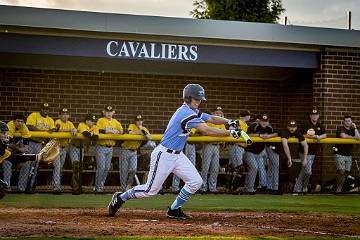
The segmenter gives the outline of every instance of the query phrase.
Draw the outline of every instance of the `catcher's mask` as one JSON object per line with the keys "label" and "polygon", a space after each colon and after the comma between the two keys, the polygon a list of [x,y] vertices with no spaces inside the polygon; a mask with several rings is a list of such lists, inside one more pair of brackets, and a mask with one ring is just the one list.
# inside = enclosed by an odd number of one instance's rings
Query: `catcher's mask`
{"label": "catcher's mask", "polygon": [[197,84],[189,84],[187,85],[186,85],[183,91],[183,99],[184,99],[186,103],[190,103],[192,98],[203,101],[206,101],[205,95],[205,91],[203,87],[201,85]]}

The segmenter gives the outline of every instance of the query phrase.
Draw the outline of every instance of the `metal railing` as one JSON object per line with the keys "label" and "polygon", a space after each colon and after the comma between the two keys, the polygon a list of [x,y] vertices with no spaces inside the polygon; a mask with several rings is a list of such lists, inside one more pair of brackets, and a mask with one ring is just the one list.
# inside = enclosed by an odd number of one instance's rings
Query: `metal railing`
{"label": "metal railing", "polygon": [[[151,149],[143,148],[136,152],[122,149],[120,143],[126,141],[148,141],[144,136],[129,134],[120,135],[108,134],[99,134],[99,140],[114,140],[118,143],[112,148],[103,148],[80,134],[73,135],[69,133],[51,132],[31,132],[32,137],[41,138],[45,140],[50,138],[76,140],[76,145],[70,144],[68,148],[63,149],[62,158],[54,166],[36,165],[32,163],[28,166],[20,166],[22,171],[12,171],[12,177],[8,174],[14,167],[5,163],[3,167],[4,176],[10,181],[14,191],[61,192],[71,192],[77,193],[84,192],[104,192],[123,191],[131,185],[142,183],[146,180]],[[335,166],[335,157],[340,158],[332,153],[332,144],[353,144],[360,147],[360,141],[354,139],[332,138],[326,138],[319,141],[312,139],[305,139],[309,143],[321,144],[321,151],[316,157],[316,162],[322,166],[317,167],[318,184],[310,184],[311,170],[301,168],[298,157],[293,157],[294,165],[291,169],[287,169],[283,159],[269,148],[260,154],[254,155],[243,150],[239,166],[229,163],[232,153],[229,152],[229,145],[245,142],[243,139],[235,139],[231,137],[219,137],[197,136],[188,138],[188,142],[195,144],[192,149],[187,145],[188,151],[184,151],[197,168],[204,181],[201,192],[228,192],[232,193],[275,192],[292,192],[300,177],[303,170],[306,186],[301,187],[302,191],[319,191],[318,185],[322,185],[321,191],[329,191],[334,190],[336,184],[331,188],[325,184],[325,180],[320,177],[326,175],[327,171],[334,171],[334,168],[321,163],[329,163],[333,161]],[[179,180],[170,176],[164,185],[164,191],[171,192],[177,192],[181,184]],[[359,168],[357,160],[359,153],[359,148],[355,147],[353,154],[353,169],[351,173],[355,177],[359,178]],[[280,143],[281,137],[266,139],[258,137],[252,137],[253,142]],[[152,140],[158,142],[162,139],[162,134],[152,134]],[[289,143],[299,143],[296,138],[288,138]],[[354,183],[352,190],[359,191],[358,183]],[[16,185],[17,179],[27,182]],[[215,142],[221,142],[221,144],[211,144]]]}

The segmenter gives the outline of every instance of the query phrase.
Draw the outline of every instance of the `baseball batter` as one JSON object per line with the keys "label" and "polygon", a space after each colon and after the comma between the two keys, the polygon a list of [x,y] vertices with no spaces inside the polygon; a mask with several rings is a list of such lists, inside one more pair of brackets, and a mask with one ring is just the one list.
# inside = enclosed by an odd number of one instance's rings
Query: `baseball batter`
{"label": "baseball batter", "polygon": [[171,172],[172,172],[183,180],[185,184],[176,198],[172,205],[168,207],[167,215],[169,218],[182,219],[186,219],[190,217],[182,212],[182,207],[184,204],[202,185],[202,179],[195,167],[185,155],[182,151],[184,147],[191,130],[195,128],[205,135],[212,136],[231,136],[235,138],[240,138],[242,131],[241,129],[231,130],[226,130],[209,127],[205,122],[210,122],[214,124],[228,124],[232,126],[238,127],[238,121],[228,120],[228,119],[203,113],[198,110],[200,103],[206,100],[204,88],[197,84],[188,84],[183,91],[184,104],[178,108],[171,118],[167,126],[166,130],[160,143],[154,150],[151,155],[150,168],[147,181],[144,185],[138,185],[131,189],[123,193],[119,192],[115,192],[108,206],[108,210],[109,216],[114,216],[124,202],[130,199],[148,197],[157,194],[161,188],[163,183]]}

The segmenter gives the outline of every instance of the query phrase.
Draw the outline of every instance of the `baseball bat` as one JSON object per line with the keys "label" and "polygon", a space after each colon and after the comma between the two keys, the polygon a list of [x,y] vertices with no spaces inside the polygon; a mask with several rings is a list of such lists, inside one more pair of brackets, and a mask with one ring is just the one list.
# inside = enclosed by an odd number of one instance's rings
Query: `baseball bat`
{"label": "baseball bat", "polygon": [[245,131],[241,130],[241,137],[246,141],[247,145],[251,145],[253,142],[250,137]]}

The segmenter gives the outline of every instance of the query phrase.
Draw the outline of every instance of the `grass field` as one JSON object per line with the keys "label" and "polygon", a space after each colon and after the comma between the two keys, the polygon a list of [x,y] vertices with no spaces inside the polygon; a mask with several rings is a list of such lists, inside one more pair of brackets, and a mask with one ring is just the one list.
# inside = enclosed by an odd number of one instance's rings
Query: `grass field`
{"label": "grass field", "polygon": [[[320,219],[330,216],[329,214],[339,216],[349,216],[346,218],[355,219],[357,223],[360,216],[360,195],[345,195],[341,196],[327,195],[312,195],[300,196],[284,195],[280,196],[276,195],[257,195],[253,196],[243,195],[194,195],[184,208],[188,211],[195,212],[259,212],[259,214],[264,212],[289,213],[296,213],[305,217],[310,214],[316,214],[320,216]],[[40,209],[58,209],[64,208],[59,211],[73,211],[76,209],[95,209],[96,212],[100,212],[99,221],[109,221],[101,218],[102,213],[106,214],[106,207],[112,195],[101,195],[85,194],[76,196],[68,194],[59,195],[45,194],[34,194],[30,195],[22,194],[7,194],[0,202],[0,211],[7,212],[6,208],[11,209],[17,208]],[[131,240],[173,239],[195,239],[199,240],[208,239],[218,239],[222,240],[235,239],[334,239],[349,239],[360,238],[359,236],[353,234],[349,237],[345,234],[336,235],[298,236],[294,233],[292,237],[284,236],[272,236],[226,237],[215,236],[185,237],[167,236],[163,237],[151,236],[126,236],[86,237],[71,237],[72,235],[66,237],[62,237],[61,240],[75,240],[79,239],[100,240],[131,239]],[[124,206],[125,209],[165,210],[169,204],[171,204],[176,195],[169,194],[167,195],[159,195],[149,198],[132,200],[127,202]],[[15,239],[38,240],[61,239],[58,237],[35,237],[37,236],[25,237],[21,236],[3,237],[0,235],[0,239]],[[97,217],[90,214],[89,217],[97,221]],[[0,216],[0,223],[7,221]],[[0,233],[2,229],[0,225]]]}
{"label": "grass field", "polygon": [[[280,196],[276,195],[256,195],[252,196],[244,195],[194,195],[191,199],[185,206],[186,209],[193,211],[264,211],[291,212],[305,212],[332,213],[360,215],[360,195],[345,195],[341,196],[327,195],[312,195],[300,196],[284,195]],[[1,200],[0,207],[38,208],[102,208],[106,207],[112,195],[95,195],[91,194],[75,195],[65,194],[61,195],[43,194],[35,194],[31,195],[19,194],[7,194],[5,198]],[[126,208],[156,209],[165,209],[175,199],[175,195],[170,194],[166,195],[158,195],[150,198],[130,200],[123,206]]]}

